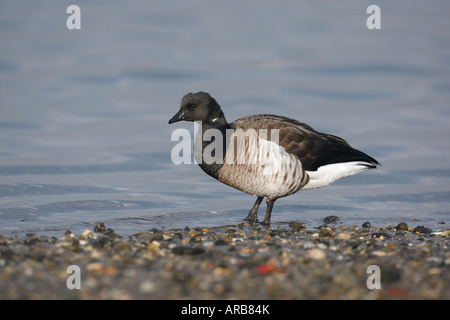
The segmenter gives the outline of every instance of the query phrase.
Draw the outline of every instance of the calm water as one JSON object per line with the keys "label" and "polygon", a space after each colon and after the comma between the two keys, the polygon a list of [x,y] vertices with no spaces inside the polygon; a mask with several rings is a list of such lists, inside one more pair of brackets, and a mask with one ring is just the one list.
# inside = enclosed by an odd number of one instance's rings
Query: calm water
{"label": "calm water", "polygon": [[[410,226],[425,225],[435,230],[450,228],[450,32],[450,3],[446,1],[324,1],[257,1],[138,1],[78,2],[81,9],[81,30],[68,30],[66,9],[72,2],[56,0],[45,1],[2,1],[0,13],[0,233],[10,235],[32,233],[60,236],[67,230],[78,233],[100,221],[124,235],[154,228],[178,228],[241,223],[255,199],[207,177],[196,165],[175,166],[169,155],[175,143],[170,140],[172,130],[179,128],[193,129],[192,123],[166,124],[178,109],[181,98],[187,91],[209,91],[222,106],[229,121],[249,114],[274,113],[298,119],[319,130],[341,136],[354,146],[370,154],[383,164],[381,168],[339,181],[325,189],[306,191],[277,201],[272,217],[274,222],[302,221],[312,228],[321,224],[324,217],[337,214],[343,224],[370,222],[380,226],[406,221]],[[381,9],[381,30],[368,30],[366,8],[377,3]]]}

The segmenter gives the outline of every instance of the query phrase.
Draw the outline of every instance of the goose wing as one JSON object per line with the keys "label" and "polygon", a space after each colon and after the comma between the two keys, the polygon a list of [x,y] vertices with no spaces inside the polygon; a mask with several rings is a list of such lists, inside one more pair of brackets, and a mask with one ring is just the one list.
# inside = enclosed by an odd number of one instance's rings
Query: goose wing
{"label": "goose wing", "polygon": [[268,114],[260,114],[241,118],[231,123],[231,126],[234,130],[239,128],[245,131],[252,128],[258,132],[261,129],[267,129],[267,139],[277,142],[276,136],[272,130],[277,128],[278,138],[278,144],[282,147],[289,153],[294,154],[301,162],[304,170],[311,171],[315,171],[320,167],[329,164],[358,161],[370,168],[374,168],[379,165],[378,161],[364,153],[352,147],[342,138],[329,134],[318,132],[308,125],[299,121],[285,117]]}

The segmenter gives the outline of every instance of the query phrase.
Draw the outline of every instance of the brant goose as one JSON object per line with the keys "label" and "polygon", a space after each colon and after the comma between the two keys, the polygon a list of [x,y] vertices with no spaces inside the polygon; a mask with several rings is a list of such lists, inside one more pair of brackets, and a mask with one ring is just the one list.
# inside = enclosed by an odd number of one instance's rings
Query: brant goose
{"label": "brant goose", "polygon": [[308,125],[290,118],[269,114],[247,116],[228,123],[221,108],[214,98],[205,92],[187,93],[182,99],[180,109],[169,121],[169,124],[180,121],[198,121],[200,126],[195,139],[194,152],[197,162],[204,172],[227,185],[257,197],[256,201],[245,220],[252,222],[258,221],[257,212],[263,198],[267,198],[267,206],[265,218],[262,224],[269,225],[274,202],[279,198],[293,194],[297,191],[324,187],[339,179],[375,168],[380,165],[378,161],[364,153],[351,147],[344,139],[316,131]]}

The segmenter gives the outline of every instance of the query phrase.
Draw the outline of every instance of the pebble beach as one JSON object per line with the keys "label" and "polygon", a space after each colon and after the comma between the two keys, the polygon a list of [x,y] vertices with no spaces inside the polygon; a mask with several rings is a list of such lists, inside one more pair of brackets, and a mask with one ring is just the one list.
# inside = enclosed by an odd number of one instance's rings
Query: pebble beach
{"label": "pebble beach", "polygon": [[59,238],[32,234],[19,238],[0,235],[0,299],[108,299],[158,299],[165,300],[193,299],[271,300],[286,299],[343,299],[347,300],[376,299],[382,300],[395,299],[450,299],[450,230],[444,227],[438,231],[422,226],[411,227],[404,222],[385,227],[372,226],[369,221],[361,225],[346,226],[339,223],[339,217],[331,216],[324,219],[324,224],[318,228],[312,228],[300,222],[274,224],[269,228],[260,225],[246,223],[208,228],[162,229],[146,230],[126,237],[116,233],[102,222],[77,235],[68,231]]}

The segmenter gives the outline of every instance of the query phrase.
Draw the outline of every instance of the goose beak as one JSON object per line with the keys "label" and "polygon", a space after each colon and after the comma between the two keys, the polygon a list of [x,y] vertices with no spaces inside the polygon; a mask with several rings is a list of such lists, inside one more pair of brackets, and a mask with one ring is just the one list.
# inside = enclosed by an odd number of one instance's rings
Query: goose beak
{"label": "goose beak", "polygon": [[181,121],[185,119],[185,114],[181,110],[179,111],[170,119],[168,123],[171,124],[176,122]]}

